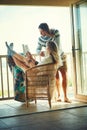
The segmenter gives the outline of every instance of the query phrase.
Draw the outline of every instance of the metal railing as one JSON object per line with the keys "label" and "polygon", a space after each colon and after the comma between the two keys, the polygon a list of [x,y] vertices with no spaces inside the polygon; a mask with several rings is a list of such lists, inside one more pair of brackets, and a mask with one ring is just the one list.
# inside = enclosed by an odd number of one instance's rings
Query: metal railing
{"label": "metal railing", "polygon": [[[0,55],[0,100],[3,100],[10,99],[14,98],[14,83],[13,80],[14,82],[13,77],[12,71],[11,73],[7,62],[7,56],[5,55]],[[67,55],[67,59],[68,71],[68,78],[69,76],[68,80],[68,84],[69,86],[72,85],[72,80],[71,82],[72,78],[72,77],[70,73],[69,72],[73,71],[72,70],[71,67],[72,69],[72,54],[70,53],[66,53]],[[34,56],[36,56],[35,54]],[[40,58],[39,56],[38,58]]]}

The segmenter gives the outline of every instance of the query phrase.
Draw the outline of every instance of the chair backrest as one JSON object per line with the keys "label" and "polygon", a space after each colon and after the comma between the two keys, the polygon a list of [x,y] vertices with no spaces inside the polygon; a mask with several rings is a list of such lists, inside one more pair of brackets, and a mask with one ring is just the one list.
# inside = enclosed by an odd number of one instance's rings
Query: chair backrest
{"label": "chair backrest", "polygon": [[56,80],[55,76],[56,78],[56,74],[58,65],[56,64],[48,64],[44,65],[38,65],[27,70],[25,73],[26,81],[25,79],[26,83],[26,94],[27,98],[47,98],[47,93],[51,99],[52,98],[54,89],[55,89]]}

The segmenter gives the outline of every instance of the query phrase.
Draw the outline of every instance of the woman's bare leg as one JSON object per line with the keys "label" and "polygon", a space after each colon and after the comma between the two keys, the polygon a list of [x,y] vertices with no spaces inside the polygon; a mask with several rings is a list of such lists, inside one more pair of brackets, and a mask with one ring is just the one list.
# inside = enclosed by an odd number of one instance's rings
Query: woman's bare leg
{"label": "woman's bare leg", "polygon": [[9,52],[10,56],[12,56],[12,58],[13,58],[16,65],[21,68],[25,71],[26,69],[30,67],[35,66],[35,61],[30,53],[27,53],[26,57],[23,56],[17,53],[13,50],[11,49],[7,42],[6,41],[6,45]]}
{"label": "woman's bare leg", "polygon": [[21,61],[17,59],[13,56],[13,59],[16,65],[20,68],[25,72],[29,67],[25,64],[23,63],[25,62],[21,62]]}
{"label": "woman's bare leg", "polygon": [[[24,61],[25,59],[26,58],[21,55],[17,53],[13,50],[13,48],[12,49],[10,44],[9,46],[7,42],[5,42],[7,48],[7,52],[8,51],[10,56],[14,56],[15,57],[21,61]],[[13,44],[12,46],[13,47]]]}
{"label": "woman's bare leg", "polygon": [[[28,57],[25,57],[17,53],[9,46],[7,42],[6,41],[6,46],[10,56],[14,57],[20,61],[20,62],[24,62],[27,66],[30,59],[31,58],[33,57],[32,56],[30,53],[27,53]],[[33,59],[32,58],[33,61],[35,64],[35,60]]]}
{"label": "woman's bare leg", "polygon": [[20,61],[22,62],[26,62],[26,58],[23,56],[17,53],[16,53],[12,56],[14,57]]}

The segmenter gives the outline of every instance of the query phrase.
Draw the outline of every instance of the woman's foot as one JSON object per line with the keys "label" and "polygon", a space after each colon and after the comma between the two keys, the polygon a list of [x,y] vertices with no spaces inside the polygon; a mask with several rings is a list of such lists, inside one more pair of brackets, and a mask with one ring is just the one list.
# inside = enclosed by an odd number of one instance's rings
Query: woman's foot
{"label": "woman's foot", "polygon": [[9,46],[7,42],[5,42],[7,49],[7,53],[9,56],[13,56],[15,53],[13,50],[13,43],[9,43],[11,44]]}
{"label": "woman's foot", "polygon": [[7,42],[5,42],[7,48],[10,49],[10,48]]}
{"label": "woman's foot", "polygon": [[13,49],[13,43],[9,43],[11,44],[9,46],[12,51]]}
{"label": "woman's foot", "polygon": [[[10,55],[11,55],[11,53],[10,48],[12,51],[13,49],[13,43],[10,43],[9,47],[10,49],[7,49],[7,54]],[[8,46],[7,42],[6,45],[7,46]]]}

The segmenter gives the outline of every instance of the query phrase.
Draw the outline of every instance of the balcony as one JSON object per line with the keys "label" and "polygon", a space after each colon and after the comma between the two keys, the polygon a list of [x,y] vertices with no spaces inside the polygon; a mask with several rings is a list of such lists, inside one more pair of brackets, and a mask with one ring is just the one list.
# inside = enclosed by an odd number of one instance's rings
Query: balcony
{"label": "balcony", "polygon": [[[5,55],[0,55],[0,100],[2,100],[13,99],[14,95],[14,84],[13,86],[14,83],[13,76],[11,72],[10,71],[7,61],[7,56]],[[69,87],[67,88],[72,87],[72,76],[69,72],[73,71],[72,70],[72,54],[71,53],[67,53],[67,58],[68,72],[68,85]]]}
{"label": "balcony", "polygon": [[[14,89],[13,80],[14,82],[13,77],[13,76],[11,72],[10,71],[7,61],[7,56],[5,55],[0,55],[0,100],[13,99],[14,95]],[[72,81],[71,78],[72,80],[71,76],[72,77],[70,72],[72,71],[72,54],[71,53],[67,53],[67,58],[68,72],[68,86],[71,87],[72,87]]]}
{"label": "balcony", "polygon": [[[75,101],[74,98],[74,92],[72,84],[72,74],[71,76],[72,70],[72,54],[70,53],[66,53],[67,55],[68,74],[68,96],[72,101],[72,103],[56,102],[57,103],[53,102],[52,103],[52,107],[50,110],[49,106],[48,101],[45,100],[45,101],[38,100],[36,105],[34,101],[30,102],[29,101],[29,106],[27,109],[25,102],[19,102],[14,100],[14,82],[12,73],[10,71],[9,67],[7,63],[7,56],[5,55],[0,55],[0,101],[1,99],[0,104],[0,117],[6,117],[25,115],[38,112],[52,111],[61,109],[65,109],[68,108],[66,109],[73,107],[71,108],[78,106],[76,107],[82,106],[87,104],[84,103]],[[61,98],[63,97],[62,90],[61,92]]]}

